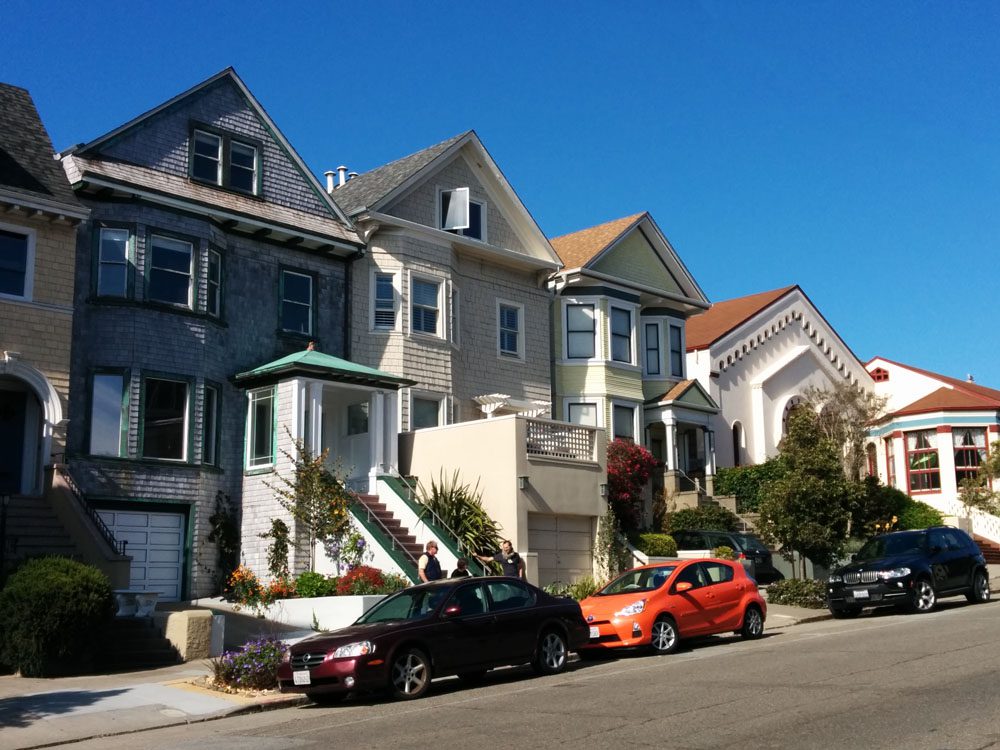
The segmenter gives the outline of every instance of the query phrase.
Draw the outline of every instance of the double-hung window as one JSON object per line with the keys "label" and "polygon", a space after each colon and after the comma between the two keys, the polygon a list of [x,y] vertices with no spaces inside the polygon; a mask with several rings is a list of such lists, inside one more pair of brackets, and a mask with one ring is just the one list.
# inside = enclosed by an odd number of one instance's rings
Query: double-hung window
{"label": "double-hung window", "polygon": [[196,180],[254,195],[258,192],[259,172],[259,150],[256,145],[224,135],[199,129],[194,129],[191,140],[190,175]]}
{"label": "double-hung window", "polygon": [[896,474],[895,457],[894,438],[890,436],[885,439],[885,447],[887,474],[886,475],[887,481],[886,483],[888,487],[896,488]]}
{"label": "double-hung window", "polygon": [[905,433],[909,486],[910,492],[921,492],[938,491],[941,487],[938,451],[934,443],[935,433],[932,429]]}
{"label": "double-hung window", "polygon": [[644,357],[645,373],[648,375],[661,375],[661,358],[660,323],[646,323],[644,326]]}
{"label": "double-hung window", "polygon": [[124,456],[126,452],[128,415],[128,393],[126,375],[120,373],[95,373],[92,380],[89,451],[92,456]]}
{"label": "double-hung window", "polygon": [[442,411],[446,399],[430,395],[412,395],[410,405],[410,430],[439,426],[444,423]]}
{"label": "double-hung window", "polygon": [[611,353],[613,361],[631,363],[632,359],[632,315],[630,310],[611,306],[610,313],[611,339]]}
{"label": "double-hung window", "polygon": [[987,441],[985,428],[954,428],[953,433],[953,441],[957,484],[959,485],[966,480],[975,480],[978,475],[979,466],[987,459]]}
{"label": "double-hung window", "polygon": [[222,181],[222,138],[217,135],[198,130],[193,132],[193,141],[191,171],[193,178],[219,185]]}
{"label": "double-hung window", "polygon": [[229,168],[228,172],[229,180],[228,187],[247,193],[256,193],[257,179],[257,149],[253,146],[235,141],[229,141]]}
{"label": "double-hung window", "polygon": [[626,439],[634,442],[635,438],[635,416],[636,410],[634,406],[630,406],[618,404],[612,405],[612,437]]}
{"label": "double-hung window", "polygon": [[498,302],[498,344],[500,356],[524,358],[523,343],[523,306],[509,303]]}
{"label": "double-hung window", "polygon": [[210,249],[208,255],[207,292],[206,310],[208,314],[214,317],[221,317],[222,266],[222,256],[218,251]]}
{"label": "double-hung window", "polygon": [[251,469],[274,465],[275,458],[275,388],[271,387],[253,390],[249,394],[248,427],[247,468]]}
{"label": "double-hung window", "polygon": [[99,238],[97,278],[97,296],[125,298],[128,294],[129,248],[130,234],[126,228],[100,228]]}
{"label": "double-hung window", "polygon": [[598,404],[595,402],[571,402],[567,404],[567,421],[576,424],[598,427]]}
{"label": "double-hung window", "polygon": [[591,304],[567,304],[566,309],[566,319],[567,359],[591,359],[595,357],[595,305]]}
{"label": "double-hung window", "polygon": [[396,299],[393,273],[375,273],[374,282],[373,329],[387,331],[396,329]]}
{"label": "double-hung window", "polygon": [[184,381],[147,377],[144,382],[142,424],[142,457],[183,461],[187,458],[188,414],[189,383]]}
{"label": "double-hung window", "polygon": [[31,300],[34,263],[34,233],[22,232],[0,228],[0,296]]}
{"label": "double-hung window", "polygon": [[150,236],[148,259],[148,273],[147,300],[185,307],[193,309],[193,247],[191,243],[154,234]]}
{"label": "double-hung window", "polygon": [[684,378],[684,362],[683,331],[682,327],[677,325],[671,324],[669,328],[670,364],[670,376],[677,378]]}
{"label": "double-hung window", "polygon": [[469,188],[458,188],[450,190],[441,190],[440,195],[440,207],[439,228],[449,232],[463,236],[485,241],[485,224],[486,206],[481,202],[471,199],[469,195]]}
{"label": "double-hung window", "polygon": [[411,331],[435,335],[439,335],[440,301],[440,293],[441,283],[424,279],[413,278],[411,293]]}
{"label": "double-hung window", "polygon": [[313,327],[313,277],[309,275],[286,270],[281,272],[281,330],[308,335],[312,333]]}

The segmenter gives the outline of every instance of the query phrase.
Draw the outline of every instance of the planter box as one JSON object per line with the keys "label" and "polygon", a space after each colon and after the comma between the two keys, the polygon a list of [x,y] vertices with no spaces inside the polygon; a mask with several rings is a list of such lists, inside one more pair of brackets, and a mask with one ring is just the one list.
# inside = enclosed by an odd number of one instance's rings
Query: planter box
{"label": "planter box", "polygon": [[362,595],[360,596],[338,596],[307,598],[283,599],[277,600],[266,608],[263,614],[266,619],[305,629],[333,630],[348,626],[386,595]]}

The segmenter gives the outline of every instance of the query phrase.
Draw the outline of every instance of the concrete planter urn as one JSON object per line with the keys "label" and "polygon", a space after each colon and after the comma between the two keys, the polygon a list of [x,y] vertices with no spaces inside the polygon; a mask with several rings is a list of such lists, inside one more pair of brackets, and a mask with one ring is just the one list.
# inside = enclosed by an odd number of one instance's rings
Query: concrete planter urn
{"label": "concrete planter urn", "polygon": [[307,598],[279,599],[262,611],[266,619],[305,629],[335,630],[350,625],[365,612],[386,596],[384,595],[358,595],[356,596],[334,596]]}

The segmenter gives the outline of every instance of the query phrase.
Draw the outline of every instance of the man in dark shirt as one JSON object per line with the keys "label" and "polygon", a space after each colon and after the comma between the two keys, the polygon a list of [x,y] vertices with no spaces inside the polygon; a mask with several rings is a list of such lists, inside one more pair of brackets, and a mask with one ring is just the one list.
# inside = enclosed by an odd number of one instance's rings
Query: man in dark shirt
{"label": "man in dark shirt", "polygon": [[509,540],[503,540],[501,544],[501,550],[492,556],[487,556],[476,554],[477,559],[486,563],[494,561],[501,563],[503,571],[503,575],[522,579],[525,579],[524,568],[524,562],[517,552],[514,551],[512,544]]}
{"label": "man in dark shirt", "polygon": [[433,541],[428,541],[425,547],[425,554],[421,556],[418,562],[418,574],[421,582],[427,582],[437,580],[442,577],[442,571],[439,562],[436,557],[438,549],[437,543]]}

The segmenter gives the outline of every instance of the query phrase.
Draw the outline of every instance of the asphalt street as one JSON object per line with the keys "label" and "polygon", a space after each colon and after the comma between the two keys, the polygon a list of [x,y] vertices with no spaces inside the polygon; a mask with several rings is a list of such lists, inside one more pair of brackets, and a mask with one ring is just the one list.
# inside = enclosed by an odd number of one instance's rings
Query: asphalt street
{"label": "asphalt street", "polygon": [[526,669],[498,670],[482,686],[469,690],[454,680],[440,680],[427,698],[409,704],[376,699],[351,700],[332,708],[305,706],[74,744],[78,750],[134,748],[137,742],[159,750],[317,748],[591,748],[647,747],[708,750],[741,748],[963,750],[1000,748],[1000,698],[996,697],[1000,667],[1000,604],[972,605],[953,598],[928,615],[867,614],[856,620],[808,623],[747,643],[733,637],[716,637],[692,644],[671,657],[631,656],[593,664],[574,664],[568,673],[536,679]]}

